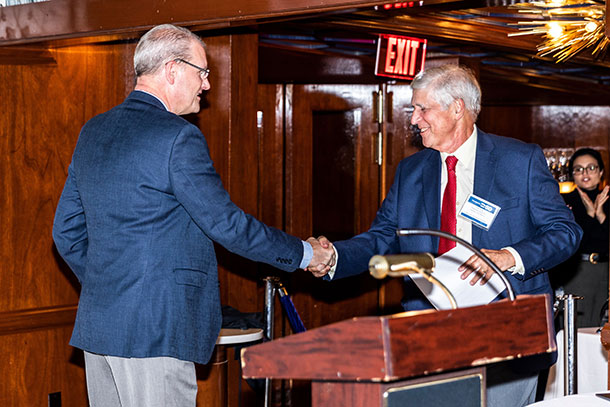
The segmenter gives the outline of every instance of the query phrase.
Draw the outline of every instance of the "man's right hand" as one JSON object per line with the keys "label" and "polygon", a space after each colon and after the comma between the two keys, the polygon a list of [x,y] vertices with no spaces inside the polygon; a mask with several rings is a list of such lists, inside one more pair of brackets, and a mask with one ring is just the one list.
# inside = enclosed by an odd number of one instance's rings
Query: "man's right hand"
{"label": "man's right hand", "polygon": [[321,235],[318,239],[311,237],[307,239],[307,242],[311,244],[313,251],[313,256],[310,263],[307,268],[315,277],[322,277],[326,275],[335,264],[336,261],[335,254],[332,243],[328,239]]}

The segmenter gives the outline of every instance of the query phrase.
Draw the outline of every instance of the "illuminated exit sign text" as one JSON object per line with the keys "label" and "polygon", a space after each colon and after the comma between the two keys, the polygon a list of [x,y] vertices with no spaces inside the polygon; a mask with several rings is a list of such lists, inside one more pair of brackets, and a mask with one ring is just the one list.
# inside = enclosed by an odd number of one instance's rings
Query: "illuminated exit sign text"
{"label": "illuminated exit sign text", "polygon": [[403,79],[411,79],[419,72],[424,69],[427,41],[423,39],[384,34],[380,34],[378,42],[376,64],[376,74],[380,76],[384,76]]}

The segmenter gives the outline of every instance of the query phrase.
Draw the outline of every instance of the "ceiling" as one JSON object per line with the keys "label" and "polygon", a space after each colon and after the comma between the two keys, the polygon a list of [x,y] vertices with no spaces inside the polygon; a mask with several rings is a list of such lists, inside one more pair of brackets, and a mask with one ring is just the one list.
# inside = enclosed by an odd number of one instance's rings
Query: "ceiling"
{"label": "ceiling", "polygon": [[302,65],[306,54],[309,59],[305,66],[309,66],[312,74],[316,74],[315,59],[328,58],[358,61],[370,71],[375,61],[377,36],[381,33],[391,33],[428,39],[426,66],[443,60],[452,59],[468,65],[478,72],[485,95],[494,94],[486,103],[598,105],[607,105],[610,100],[610,59],[605,54],[595,60],[587,49],[566,62],[556,64],[551,57],[536,57],[536,45],[542,41],[542,36],[526,35],[510,37],[506,34],[518,31],[512,24],[525,19],[509,4],[491,0],[485,1],[474,0],[420,5],[416,3],[404,3],[407,7],[387,11],[380,7],[346,14],[331,14],[309,19],[260,26],[260,39],[262,55],[285,55],[284,61],[296,60]]}
{"label": "ceiling", "polygon": [[[74,41],[94,41],[133,40],[150,24],[169,19],[199,32],[253,30],[259,33],[259,78],[260,82],[331,83],[382,83],[389,79],[375,76],[376,43],[379,34],[390,33],[420,38],[428,40],[426,66],[449,62],[466,64],[477,72],[483,89],[483,104],[542,105],[608,105],[610,100],[610,59],[606,54],[595,60],[587,49],[566,62],[556,63],[549,57],[541,58],[536,55],[536,46],[544,39],[540,36],[507,36],[517,31],[513,25],[525,17],[518,14],[511,0],[424,0],[417,2],[393,3],[388,11],[376,1],[336,0],[275,0],[272,9],[264,2],[237,0],[233,2],[216,2],[212,0],[183,0],[179,2],[167,2],[152,16],[150,7],[143,7],[147,0],[134,0],[133,13],[123,13],[125,18],[116,20],[116,11],[124,6],[120,0],[99,3],[93,0],[73,3],[68,0],[57,0],[28,6],[5,7],[5,12],[0,11],[0,35],[4,24],[14,23],[18,30],[23,38],[3,41],[6,46],[13,43],[18,48],[0,47],[0,63],[13,64],[52,60],[47,47],[69,45]],[[86,19],[78,14],[73,16],[83,28],[76,31],[71,18],[64,21],[47,9],[55,12],[68,4],[85,4]],[[18,46],[29,42],[39,45],[25,49]],[[395,9],[396,4],[406,5]]]}

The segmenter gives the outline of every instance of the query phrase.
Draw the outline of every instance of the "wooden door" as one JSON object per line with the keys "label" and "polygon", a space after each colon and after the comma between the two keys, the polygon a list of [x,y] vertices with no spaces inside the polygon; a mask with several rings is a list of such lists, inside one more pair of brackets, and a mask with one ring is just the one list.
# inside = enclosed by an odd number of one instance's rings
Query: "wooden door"
{"label": "wooden door", "polygon": [[[286,152],[286,231],[301,237],[325,235],[332,241],[349,238],[369,227],[379,206],[380,166],[375,162],[378,130],[374,102],[378,90],[376,85],[287,85],[286,90],[285,128]],[[331,283],[317,279],[305,273],[291,275],[290,287],[296,308],[306,316],[305,326],[316,327],[360,315],[375,315],[378,310],[378,295],[379,283],[367,274]]]}
{"label": "wooden door", "polygon": [[[278,149],[283,151],[284,164],[282,168],[284,210],[283,226],[287,232],[303,238],[324,235],[333,240],[347,239],[368,229],[392,181],[397,164],[401,159],[417,150],[413,143],[408,124],[411,93],[409,85],[262,85],[259,94],[266,100],[265,129],[261,144],[265,150],[261,155],[269,174],[277,173],[280,169]],[[295,273],[282,277],[306,326],[312,328],[360,315],[374,315],[398,311],[401,295],[401,282],[378,282],[365,273],[357,277],[330,283],[317,279],[306,273]],[[260,206],[277,208],[279,186],[263,185],[263,196],[272,198]],[[268,215],[263,217],[278,222],[277,210],[269,210]]]}

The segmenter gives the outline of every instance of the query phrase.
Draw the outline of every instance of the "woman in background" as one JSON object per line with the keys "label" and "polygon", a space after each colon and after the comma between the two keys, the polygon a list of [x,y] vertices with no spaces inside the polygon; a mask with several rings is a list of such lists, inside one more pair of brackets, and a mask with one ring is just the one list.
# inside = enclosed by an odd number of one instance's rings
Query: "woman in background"
{"label": "woman in background", "polygon": [[563,287],[564,294],[571,294],[585,298],[576,302],[578,311],[577,322],[577,327],[591,327],[600,326],[601,316],[601,311],[608,299],[609,282],[608,255],[609,238],[608,217],[609,211],[608,194],[610,187],[606,186],[601,190],[604,168],[604,163],[599,152],[590,148],[584,148],[576,151],[569,160],[568,169],[572,176],[577,189],[563,196],[566,203],[572,210],[576,221],[582,228],[584,233],[579,249],[575,255],[550,274],[556,288]]}

